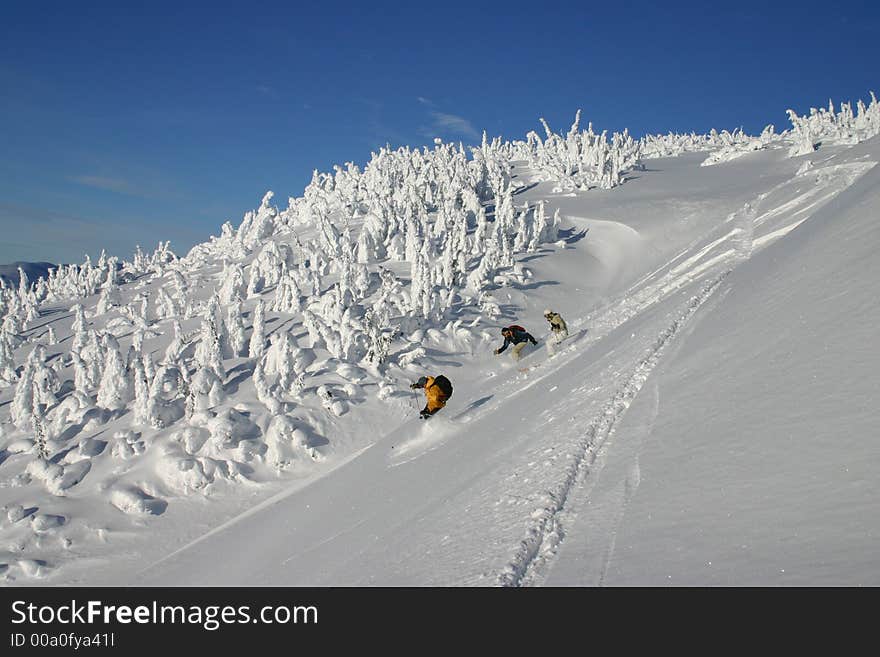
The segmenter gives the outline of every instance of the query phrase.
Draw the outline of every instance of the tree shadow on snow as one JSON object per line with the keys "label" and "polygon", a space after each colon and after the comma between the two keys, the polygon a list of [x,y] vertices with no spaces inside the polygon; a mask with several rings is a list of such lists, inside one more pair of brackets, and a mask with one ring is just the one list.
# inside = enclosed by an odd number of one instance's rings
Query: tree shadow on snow
{"label": "tree shadow on snow", "polygon": [[167,501],[150,495],[142,491],[141,490],[140,496],[144,504],[143,505],[144,510],[149,514],[158,516],[163,514],[166,510],[168,506]]}
{"label": "tree shadow on snow", "polygon": [[514,196],[525,192],[536,187],[538,184],[537,182],[533,182],[533,183],[525,185],[525,186],[520,188],[513,192]]}
{"label": "tree shadow on snow", "polygon": [[306,445],[311,448],[324,446],[330,444],[330,441],[324,436],[316,432],[314,428],[308,422],[304,422],[297,425],[306,435]]}
{"label": "tree shadow on snow", "polygon": [[[105,424],[114,418],[109,414],[111,412],[95,407],[86,410],[80,421],[72,424],[65,428],[63,432],[58,437],[58,441],[65,442],[77,436],[90,421],[97,418],[101,424]],[[96,437],[104,433],[103,429],[91,437]]]}
{"label": "tree shadow on snow", "polygon": [[[28,333],[32,336],[39,329],[49,325],[57,321],[69,318],[73,316],[72,313],[64,317],[58,317],[50,319],[43,323],[28,327],[24,333]],[[45,311],[40,311],[40,317],[67,311],[62,309],[52,309]]]}
{"label": "tree shadow on snow", "polygon": [[524,263],[528,262],[545,257],[553,253],[554,251],[546,248],[542,248],[537,252],[533,254],[518,259],[518,263]]}
{"label": "tree shadow on snow", "polygon": [[554,280],[549,280],[547,281],[540,281],[532,283],[526,284],[514,284],[510,286],[518,290],[532,290],[540,288],[545,286],[552,285],[559,285],[559,282]]}
{"label": "tree shadow on snow", "polygon": [[252,363],[244,363],[236,368],[244,367],[235,377],[227,382],[224,386],[224,391],[228,394],[232,395],[237,394],[240,384],[244,381],[252,376],[255,368]]}
{"label": "tree shadow on snow", "polygon": [[564,240],[568,244],[573,244],[584,238],[589,231],[588,227],[576,233],[574,229],[571,229],[566,229],[559,231],[559,237]]}

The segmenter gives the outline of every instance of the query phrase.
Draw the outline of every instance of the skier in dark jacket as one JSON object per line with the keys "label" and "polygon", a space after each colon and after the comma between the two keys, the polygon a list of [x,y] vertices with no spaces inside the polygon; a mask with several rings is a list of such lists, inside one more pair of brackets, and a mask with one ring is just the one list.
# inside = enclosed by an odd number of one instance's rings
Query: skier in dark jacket
{"label": "skier in dark jacket", "polygon": [[520,359],[522,351],[529,342],[533,345],[537,345],[535,338],[522,327],[517,325],[513,325],[502,328],[501,333],[504,338],[504,344],[493,352],[497,355],[505,351],[510,344],[514,345],[512,349],[512,357],[516,360]]}

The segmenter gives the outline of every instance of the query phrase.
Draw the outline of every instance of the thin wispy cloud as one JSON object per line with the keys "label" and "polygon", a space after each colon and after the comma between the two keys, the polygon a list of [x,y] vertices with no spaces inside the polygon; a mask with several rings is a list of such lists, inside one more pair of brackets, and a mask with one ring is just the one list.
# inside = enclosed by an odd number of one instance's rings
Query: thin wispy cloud
{"label": "thin wispy cloud", "polygon": [[144,192],[128,181],[120,178],[115,178],[102,176],[82,175],[69,177],[69,180],[81,185],[112,192],[137,196],[145,196]]}
{"label": "thin wispy cloud", "polygon": [[480,134],[471,122],[465,117],[450,113],[440,111],[433,100],[424,96],[416,96],[416,101],[424,106],[431,123],[418,129],[419,134],[429,137],[435,137],[439,135],[452,135],[474,139],[479,138]]}
{"label": "thin wispy cloud", "polygon": [[470,121],[463,117],[456,115],[442,112],[432,111],[430,114],[433,120],[432,126],[435,130],[475,139],[479,137],[479,133],[471,123]]}
{"label": "thin wispy cloud", "polygon": [[10,227],[23,220],[29,223],[37,222],[42,223],[54,221],[63,221],[75,223],[95,223],[94,221],[78,216],[61,212],[54,211],[46,208],[0,202],[0,226],[8,222]]}

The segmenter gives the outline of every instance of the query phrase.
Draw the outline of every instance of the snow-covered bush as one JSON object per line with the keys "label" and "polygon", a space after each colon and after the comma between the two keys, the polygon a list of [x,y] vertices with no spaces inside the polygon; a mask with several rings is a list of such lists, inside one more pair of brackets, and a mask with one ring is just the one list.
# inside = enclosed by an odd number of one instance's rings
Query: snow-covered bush
{"label": "snow-covered bush", "polygon": [[589,122],[587,130],[581,131],[579,125],[582,111],[578,110],[573,123],[566,135],[555,134],[544,119],[540,119],[546,133],[543,139],[534,131],[529,133],[525,142],[516,142],[516,157],[528,161],[529,165],[545,179],[557,182],[561,190],[584,189],[595,187],[610,189],[622,183],[626,172],[638,166],[640,155],[640,143],[632,138],[626,130],[622,133],[613,133],[609,141],[606,130],[597,135]]}
{"label": "snow-covered bush", "polygon": [[880,134],[880,106],[875,95],[871,92],[871,101],[867,106],[860,98],[854,113],[850,103],[841,103],[839,111],[835,110],[833,101],[829,100],[828,108],[811,108],[809,115],[799,116],[792,108],[786,111],[792,124],[791,137],[792,145],[790,151],[792,157],[811,153],[818,148],[820,144],[836,144],[853,145]]}

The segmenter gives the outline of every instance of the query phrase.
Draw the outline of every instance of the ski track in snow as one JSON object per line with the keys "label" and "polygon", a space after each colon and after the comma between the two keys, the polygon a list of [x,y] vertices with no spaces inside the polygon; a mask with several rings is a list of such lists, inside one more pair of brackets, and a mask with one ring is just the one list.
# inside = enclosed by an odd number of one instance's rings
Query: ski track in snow
{"label": "ski track in snow", "polygon": [[[562,519],[567,512],[576,516],[576,509],[570,508],[582,505],[594,482],[585,483],[592,466],[601,466],[597,459],[650,374],[659,362],[663,352],[680,330],[713,295],[730,272],[759,249],[787,235],[810,217],[813,212],[836,196],[874,166],[875,162],[859,162],[822,167],[807,172],[816,176],[816,185],[753,217],[745,208],[728,218],[736,221],[733,229],[721,227],[723,234],[705,243],[707,236],[698,239],[665,264],[643,277],[616,300],[583,319],[574,320],[575,327],[588,323],[593,329],[586,346],[604,337],[630,319],[645,312],[677,291],[724,267],[724,271],[706,284],[681,313],[657,338],[648,353],[592,420],[578,446],[577,455],[567,467],[562,481],[548,495],[555,503],[537,514],[536,522],[529,526],[513,558],[502,570],[499,581],[502,586],[533,585],[541,580],[564,538]],[[637,486],[638,476],[628,478],[616,504],[618,509],[608,527],[608,542],[596,584],[601,585],[613,554],[617,526]],[[756,207],[774,194],[801,183],[798,175],[757,196],[750,204]],[[772,219],[784,215],[789,219],[798,218],[759,237],[754,236],[754,231]],[[586,333],[576,335],[572,345],[555,353],[579,351]],[[583,488],[581,499],[574,500],[575,487]],[[732,243],[731,247],[705,259],[720,247]]]}
{"label": "ski track in snow", "polygon": [[[638,459],[646,434],[650,432],[650,424],[632,447],[633,453],[633,462],[622,485],[622,489],[617,504],[617,511],[612,519],[613,525],[608,534],[608,545],[603,554],[601,569],[598,582],[600,586],[604,583],[605,576],[616,546],[617,535],[619,526],[628,506],[640,484],[641,478],[641,473]],[[653,396],[650,422],[652,425],[659,413],[659,389],[655,382],[652,388]]]}
{"label": "ski track in snow", "polygon": [[548,494],[555,503],[541,512],[533,526],[528,528],[518,550],[499,577],[499,584],[503,586],[520,586],[526,578],[541,552],[550,549],[561,540],[558,522],[558,516],[565,507],[572,489],[583,471],[594,461],[596,454],[614,430],[651,373],[659,362],[665,347],[674,339],[681,329],[720,286],[729,273],[729,269],[705,285],[676,318],[655,340],[650,350],[592,420],[579,446],[579,451],[566,468],[563,481]]}

